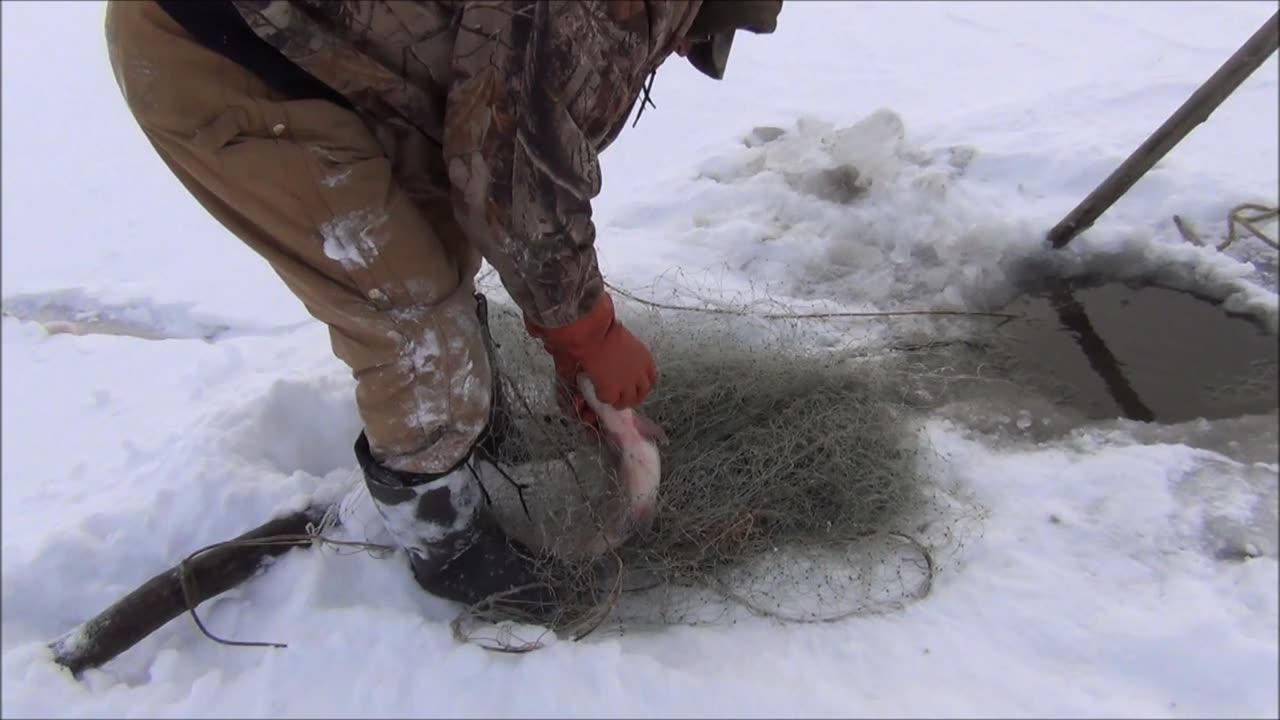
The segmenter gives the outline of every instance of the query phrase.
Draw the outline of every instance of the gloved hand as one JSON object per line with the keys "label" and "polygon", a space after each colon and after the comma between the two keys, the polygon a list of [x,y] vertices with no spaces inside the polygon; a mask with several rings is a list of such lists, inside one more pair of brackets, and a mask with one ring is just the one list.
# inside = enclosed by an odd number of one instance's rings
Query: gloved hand
{"label": "gloved hand", "polygon": [[526,328],[530,335],[541,340],[545,349],[553,359],[559,381],[561,404],[586,424],[595,427],[597,419],[586,403],[576,383],[578,374],[584,374],[592,383],[598,398],[603,402],[620,409],[634,407],[646,398],[656,383],[657,375],[656,365],[647,347],[617,320],[611,298],[606,292],[591,311],[571,324],[556,328],[542,328],[526,320]]}

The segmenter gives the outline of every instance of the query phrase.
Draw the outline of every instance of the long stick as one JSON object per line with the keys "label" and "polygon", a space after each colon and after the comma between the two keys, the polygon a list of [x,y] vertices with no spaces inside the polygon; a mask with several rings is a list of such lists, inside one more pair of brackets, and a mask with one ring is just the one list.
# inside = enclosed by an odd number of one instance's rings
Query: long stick
{"label": "long stick", "polygon": [[1082,231],[1089,227],[1145,174],[1193,129],[1208,118],[1211,113],[1280,46],[1280,12],[1277,12],[1207,80],[1101,184],[1047,234],[1047,238],[1053,248],[1061,248]]}
{"label": "long stick", "polygon": [[85,670],[98,667],[124,652],[182,613],[252,577],[266,558],[279,555],[305,542],[255,544],[279,536],[306,536],[308,525],[320,521],[326,508],[311,508],[287,516],[276,518],[225,543],[155,576],[126,596],[51,644],[55,662],[66,667],[77,677]]}

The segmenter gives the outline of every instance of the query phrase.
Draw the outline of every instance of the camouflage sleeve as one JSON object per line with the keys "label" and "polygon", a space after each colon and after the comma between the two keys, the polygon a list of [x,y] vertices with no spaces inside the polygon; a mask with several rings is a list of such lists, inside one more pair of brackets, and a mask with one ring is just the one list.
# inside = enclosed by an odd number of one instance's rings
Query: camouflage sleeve
{"label": "camouflage sleeve", "polygon": [[571,0],[567,2],[469,2],[462,13],[453,58],[454,79],[448,94],[443,145],[458,219],[531,322],[550,327],[565,325],[587,312],[603,293],[603,280],[597,265],[592,200],[601,190],[601,173],[597,153],[611,141],[628,116],[649,68],[649,15],[644,2]]}

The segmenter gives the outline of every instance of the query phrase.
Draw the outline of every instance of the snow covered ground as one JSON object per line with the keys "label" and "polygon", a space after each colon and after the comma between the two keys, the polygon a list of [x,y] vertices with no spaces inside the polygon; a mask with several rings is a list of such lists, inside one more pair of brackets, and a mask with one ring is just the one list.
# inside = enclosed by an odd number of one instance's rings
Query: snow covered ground
{"label": "snow covered ground", "polygon": [[[976,716],[1277,716],[1279,708],[1276,415],[1152,428],[1118,420],[1084,426],[1057,440],[1036,443],[1021,423],[966,422],[953,414],[923,419],[929,438],[945,457],[937,482],[985,507],[985,527],[925,600],[889,615],[818,626],[780,626],[761,620],[559,643],[525,656],[496,655],[452,640],[447,625],[457,608],[421,594],[398,562],[307,551],[288,554],[268,574],[202,607],[204,620],[223,637],[288,642],[285,651],[215,646],[182,617],[79,683],[50,663],[45,644],[199,546],[225,539],[351,480],[350,442],[358,430],[346,369],[330,356],[326,335],[263,263],[199,210],[154,156],[124,109],[105,60],[99,3],[3,3],[3,535],[3,714],[11,716]],[[1274,3],[787,3],[776,36],[738,38],[725,82],[708,82],[676,58],[658,74],[652,109],[605,154],[605,189],[597,205],[602,265],[613,284],[655,295],[675,276],[729,293],[760,288],[791,303],[853,310],[980,307],[999,302],[1027,271],[1104,272],[1193,288],[1276,325],[1275,253],[1251,239],[1225,254],[1184,244],[1170,219],[1178,213],[1214,239],[1225,233],[1228,208],[1245,201],[1277,202],[1277,58],[1273,58],[1087,234],[1047,261],[1039,239],[1274,11]],[[893,325],[866,322],[854,340],[870,343]],[[96,322],[103,332],[79,335],[65,321]]]}

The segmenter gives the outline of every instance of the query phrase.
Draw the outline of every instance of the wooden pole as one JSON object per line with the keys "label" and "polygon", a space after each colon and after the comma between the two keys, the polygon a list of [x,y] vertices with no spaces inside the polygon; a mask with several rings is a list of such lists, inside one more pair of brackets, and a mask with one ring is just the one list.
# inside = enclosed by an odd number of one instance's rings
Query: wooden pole
{"label": "wooden pole", "polygon": [[77,677],[85,670],[98,667],[127,650],[182,613],[252,577],[265,559],[309,543],[301,540],[271,544],[257,544],[277,537],[306,536],[308,525],[320,521],[326,508],[311,508],[306,510],[272,520],[206,552],[197,555],[186,563],[184,585],[183,563],[158,574],[126,596],[51,644],[55,662],[67,668]]}
{"label": "wooden pole", "polygon": [[1280,11],[1265,23],[1149,137],[1087,197],[1047,234],[1047,238],[1054,249],[1061,248],[1077,235],[1089,227],[1145,174],[1193,129],[1208,118],[1211,113],[1280,46]]}

